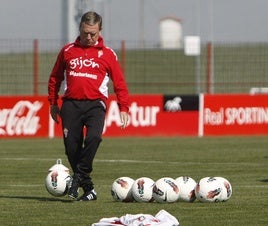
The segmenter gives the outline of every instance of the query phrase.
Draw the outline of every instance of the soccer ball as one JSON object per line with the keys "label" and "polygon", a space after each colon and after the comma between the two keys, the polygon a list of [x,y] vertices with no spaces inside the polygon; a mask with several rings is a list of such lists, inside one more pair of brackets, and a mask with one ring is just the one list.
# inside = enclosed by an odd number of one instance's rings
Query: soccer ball
{"label": "soccer ball", "polygon": [[214,177],[205,177],[201,179],[200,179],[195,188],[195,194],[197,199],[202,202],[218,202],[221,200],[222,190],[222,184],[220,180]]}
{"label": "soccer ball", "polygon": [[192,202],[196,199],[195,192],[195,188],[197,183],[196,182],[193,178],[186,176],[182,176],[175,179],[176,183],[177,182],[179,189],[179,197],[178,201]]}
{"label": "soccer ball", "polygon": [[111,194],[115,201],[122,202],[131,202],[134,200],[133,198],[131,189],[134,182],[134,181],[132,178],[128,177],[118,177],[113,183],[111,189]]}
{"label": "soccer ball", "polygon": [[155,182],[150,178],[146,177],[141,177],[137,179],[136,179],[133,184],[132,187],[132,194],[135,201],[140,202],[153,202],[153,187]]}
{"label": "soccer ball", "polygon": [[179,189],[177,183],[173,178],[168,177],[164,177],[159,179],[155,182],[155,184],[153,188],[153,197],[156,202],[161,203],[170,203],[175,202],[178,200],[179,196]]}
{"label": "soccer ball", "polygon": [[45,180],[45,185],[48,192],[52,195],[57,197],[66,195],[68,188],[68,184],[71,178],[71,177],[68,172],[60,170],[55,170],[49,172]]}
{"label": "soccer ball", "polygon": [[222,190],[221,197],[218,199],[221,201],[228,201],[230,198],[232,194],[232,188],[231,184],[226,178],[220,177],[214,177],[218,180],[219,180],[222,185]]}

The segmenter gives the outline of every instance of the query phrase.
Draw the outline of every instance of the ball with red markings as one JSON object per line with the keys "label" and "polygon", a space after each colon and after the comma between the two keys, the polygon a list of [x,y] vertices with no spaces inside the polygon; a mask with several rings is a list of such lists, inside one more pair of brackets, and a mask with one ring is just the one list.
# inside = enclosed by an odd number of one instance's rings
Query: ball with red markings
{"label": "ball with red markings", "polygon": [[179,188],[177,182],[172,178],[168,177],[164,177],[159,179],[155,182],[155,184],[153,188],[153,197],[157,203],[170,203],[175,202],[178,200],[179,196]]}
{"label": "ball with red markings", "polygon": [[197,199],[202,202],[220,202],[222,191],[222,184],[219,179],[218,179],[215,177],[205,177],[201,179],[200,179],[195,188],[195,194]]}
{"label": "ball with red markings", "polygon": [[68,172],[61,170],[54,170],[49,172],[45,180],[45,185],[48,192],[52,195],[57,197],[66,195],[68,188],[69,182],[71,178],[71,177]]}
{"label": "ball with red markings", "polygon": [[175,179],[178,185],[180,193],[178,201],[190,202],[194,202],[195,198],[196,200],[195,192],[195,188],[197,183],[196,182],[193,178],[186,176],[181,176]]}
{"label": "ball with red markings", "polygon": [[232,188],[231,184],[226,178],[222,177],[214,177],[219,180],[222,186],[222,190],[221,195],[219,199],[219,201],[223,201],[224,202],[229,200],[232,195]]}
{"label": "ball with red markings", "polygon": [[111,188],[111,194],[115,201],[122,202],[131,202],[134,200],[133,198],[131,189],[134,182],[134,179],[133,179],[129,177],[120,177],[115,180],[114,181]]}
{"label": "ball with red markings", "polygon": [[132,187],[132,194],[135,201],[140,202],[152,202],[154,201],[153,194],[153,187],[155,182],[151,178],[145,177],[141,177],[137,179],[136,179],[133,184]]}

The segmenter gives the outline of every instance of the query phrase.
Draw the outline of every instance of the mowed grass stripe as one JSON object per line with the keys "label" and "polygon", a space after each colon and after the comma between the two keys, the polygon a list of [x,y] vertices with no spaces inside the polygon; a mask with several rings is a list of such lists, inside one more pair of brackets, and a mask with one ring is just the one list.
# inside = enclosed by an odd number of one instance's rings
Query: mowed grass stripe
{"label": "mowed grass stripe", "polygon": [[[117,159],[96,159],[93,161],[97,162],[112,163],[131,163],[158,164],[167,164],[167,161],[153,161],[141,160],[137,160]],[[56,161],[55,159],[51,159],[33,158],[15,158],[11,157],[13,158],[1,158],[0,161],[2,160],[9,161],[44,161],[55,162],[56,165]],[[206,164],[211,165],[218,165],[216,164],[222,165],[226,165],[224,164],[231,165],[253,165],[251,166],[258,165],[262,165],[258,163],[246,162],[206,162]],[[176,162],[168,161],[168,164],[181,164],[188,165],[205,164],[202,162]]]}

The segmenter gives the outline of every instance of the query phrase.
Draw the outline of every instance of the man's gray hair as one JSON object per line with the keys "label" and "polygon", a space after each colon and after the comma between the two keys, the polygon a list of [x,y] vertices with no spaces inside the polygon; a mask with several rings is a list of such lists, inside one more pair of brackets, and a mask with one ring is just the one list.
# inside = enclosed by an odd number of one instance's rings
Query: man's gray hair
{"label": "man's gray hair", "polygon": [[99,25],[99,29],[102,30],[102,17],[98,14],[96,12],[90,11],[83,14],[82,18],[81,16],[80,28],[83,22],[84,23],[85,23],[92,26],[93,24],[94,26],[97,22]]}

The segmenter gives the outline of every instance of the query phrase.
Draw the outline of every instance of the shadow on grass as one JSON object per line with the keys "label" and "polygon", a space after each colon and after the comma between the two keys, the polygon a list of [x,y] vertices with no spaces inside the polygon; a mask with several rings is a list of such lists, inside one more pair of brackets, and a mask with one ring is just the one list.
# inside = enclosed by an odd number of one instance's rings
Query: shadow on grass
{"label": "shadow on grass", "polygon": [[268,179],[263,179],[261,180],[259,181],[261,182],[268,182]]}
{"label": "shadow on grass", "polygon": [[15,199],[32,200],[42,201],[47,202],[52,202],[54,201],[58,202],[71,203],[75,201],[71,200],[67,200],[58,198],[55,198],[51,197],[53,198],[42,197],[26,196],[2,196],[4,195],[0,196],[0,198]]}

